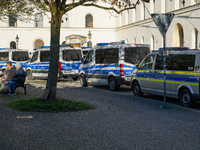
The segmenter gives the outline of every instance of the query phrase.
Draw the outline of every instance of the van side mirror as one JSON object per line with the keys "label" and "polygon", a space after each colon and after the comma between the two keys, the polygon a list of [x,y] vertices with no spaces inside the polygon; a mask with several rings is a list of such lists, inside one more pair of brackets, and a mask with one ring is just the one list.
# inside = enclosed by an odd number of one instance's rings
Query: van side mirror
{"label": "van side mirror", "polygon": [[139,69],[139,65],[137,63],[136,68],[137,69]]}
{"label": "van side mirror", "polygon": [[83,58],[81,60],[81,64],[84,64],[85,62]]}

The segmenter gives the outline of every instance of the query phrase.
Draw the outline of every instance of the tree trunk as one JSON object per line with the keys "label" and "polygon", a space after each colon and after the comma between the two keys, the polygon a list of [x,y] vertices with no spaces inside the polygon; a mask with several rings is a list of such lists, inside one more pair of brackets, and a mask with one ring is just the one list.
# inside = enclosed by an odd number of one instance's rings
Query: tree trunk
{"label": "tree trunk", "polygon": [[46,89],[50,89],[50,91],[49,95],[48,100],[55,100],[56,98],[57,81],[58,71],[59,58],[60,44],[59,45],[60,39],[60,34],[61,18],[62,16],[59,11],[56,3],[54,3],[53,5],[52,3],[51,16],[51,31],[50,48],[50,61],[49,66],[48,77],[46,87]]}

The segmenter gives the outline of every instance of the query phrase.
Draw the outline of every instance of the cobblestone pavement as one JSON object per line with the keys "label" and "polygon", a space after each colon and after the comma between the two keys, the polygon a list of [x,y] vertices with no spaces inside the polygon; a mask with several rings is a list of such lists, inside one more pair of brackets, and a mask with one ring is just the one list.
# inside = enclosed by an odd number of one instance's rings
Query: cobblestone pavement
{"label": "cobblestone pavement", "polygon": [[0,95],[0,150],[141,150],[195,150],[200,149],[200,113],[196,111],[192,111],[176,105],[170,104],[171,108],[169,109],[162,109],[158,107],[163,104],[158,101],[154,101],[144,98],[135,97],[131,95],[122,95],[91,88],[83,88],[72,83],[58,83],[57,97],[86,102],[97,107],[91,110],[74,112],[58,113],[22,112],[3,107],[7,103],[19,99],[34,97],[38,97],[42,95],[45,85],[42,81],[34,81],[27,88],[27,95],[23,95],[23,90],[20,89],[16,96],[11,97],[6,95]]}

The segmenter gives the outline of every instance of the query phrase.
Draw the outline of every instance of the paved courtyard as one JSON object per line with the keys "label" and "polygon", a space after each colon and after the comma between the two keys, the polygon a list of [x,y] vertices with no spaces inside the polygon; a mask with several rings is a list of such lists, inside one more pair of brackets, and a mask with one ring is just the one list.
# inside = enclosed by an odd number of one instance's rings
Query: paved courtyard
{"label": "paved courtyard", "polygon": [[85,111],[58,113],[26,112],[22,112],[3,107],[7,103],[19,99],[34,97],[41,97],[45,86],[44,81],[34,81],[27,88],[27,95],[22,95],[23,91],[21,88],[16,96],[11,97],[6,95],[0,95],[0,150],[85,150],[141,150],[195,150],[200,149],[200,112],[171,104],[167,104],[172,107],[169,109],[161,109],[162,102],[152,100],[145,98],[141,98],[130,95],[124,95],[91,88],[83,88],[72,83],[74,82],[64,83],[58,83],[57,96],[63,98],[85,102],[95,106],[97,108]]}

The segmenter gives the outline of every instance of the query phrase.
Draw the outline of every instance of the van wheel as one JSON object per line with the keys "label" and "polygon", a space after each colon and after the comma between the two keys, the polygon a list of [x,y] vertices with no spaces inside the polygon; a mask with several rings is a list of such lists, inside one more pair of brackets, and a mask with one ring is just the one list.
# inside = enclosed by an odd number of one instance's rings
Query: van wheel
{"label": "van wheel", "polygon": [[26,76],[28,80],[33,80],[33,76],[31,71],[29,69],[26,73]]}
{"label": "van wheel", "polygon": [[134,96],[137,96],[142,97],[143,96],[143,92],[141,92],[141,90],[140,86],[138,82],[135,82],[132,86],[132,88]]}
{"label": "van wheel", "polygon": [[80,76],[80,82],[81,86],[86,87],[87,86],[87,82],[85,77],[82,73]]}
{"label": "van wheel", "polygon": [[118,85],[115,79],[113,78],[115,77],[111,77],[109,80],[109,89],[112,91],[117,91],[119,89],[120,85]]}
{"label": "van wheel", "polygon": [[195,103],[192,99],[191,92],[187,89],[183,89],[185,90],[182,90],[179,98],[182,105],[188,107],[194,107]]}

